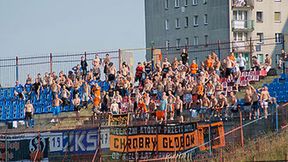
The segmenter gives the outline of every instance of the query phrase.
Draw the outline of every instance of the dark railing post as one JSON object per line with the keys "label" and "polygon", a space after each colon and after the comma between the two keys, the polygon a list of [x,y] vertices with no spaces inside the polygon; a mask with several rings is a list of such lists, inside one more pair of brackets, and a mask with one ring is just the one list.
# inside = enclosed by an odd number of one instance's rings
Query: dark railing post
{"label": "dark railing post", "polygon": [[219,39],[217,43],[218,47],[218,57],[220,61],[221,59],[221,52],[220,45],[220,41]]}
{"label": "dark railing post", "polygon": [[51,74],[53,70],[53,66],[52,53],[50,53],[50,74]]}
{"label": "dark railing post", "polygon": [[209,124],[208,132],[209,134],[209,152],[210,158],[212,155],[212,146],[213,148],[212,143],[211,130],[211,119],[210,117]]}
{"label": "dark railing post", "polygon": [[84,57],[87,62],[86,58],[87,60],[87,54],[85,50],[84,55]]}
{"label": "dark railing post", "polygon": [[280,131],[279,130],[278,123],[278,106],[276,106],[276,111],[275,115],[276,114],[275,119],[276,121],[275,120],[276,126],[276,132]]}
{"label": "dark railing post", "polygon": [[119,61],[118,64],[119,62],[119,72],[121,70],[122,64],[121,51],[121,49],[118,49],[118,55],[119,59],[118,57]]}
{"label": "dark railing post", "polygon": [[281,41],[282,45],[282,49],[285,50],[285,37],[283,33],[282,35],[282,43]]}
{"label": "dark railing post", "polygon": [[250,53],[250,69],[253,65],[252,61],[253,49],[252,40],[251,36],[249,41]]}
{"label": "dark railing post", "polygon": [[15,70],[16,74],[16,81],[19,81],[19,59],[16,55],[16,64],[15,68],[16,66],[16,72]]}
{"label": "dark railing post", "polygon": [[152,71],[154,71],[154,64],[153,55],[154,47],[154,43],[151,43],[151,55],[150,60],[151,58]]}
{"label": "dark railing post", "polygon": [[237,111],[239,111],[239,115],[240,119],[239,117],[240,121],[240,133],[241,145],[243,149],[244,147],[244,136],[243,129],[243,125],[242,120],[243,122],[242,113],[240,109]]}

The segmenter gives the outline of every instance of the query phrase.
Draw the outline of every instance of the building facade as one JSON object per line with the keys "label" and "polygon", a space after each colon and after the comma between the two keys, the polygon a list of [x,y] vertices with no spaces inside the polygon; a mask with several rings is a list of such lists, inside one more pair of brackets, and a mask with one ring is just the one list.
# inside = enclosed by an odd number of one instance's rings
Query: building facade
{"label": "building facade", "polygon": [[[229,52],[242,53],[249,61],[252,54],[257,56],[260,62],[264,62],[265,54],[272,54],[275,59],[283,47],[283,36],[288,33],[288,0],[145,0],[146,41],[147,48],[161,48],[163,56],[171,59],[180,55],[181,49],[186,48],[188,51],[190,59],[194,58],[200,61],[204,59],[208,54],[214,51],[223,59]],[[146,57],[149,61],[151,58],[151,53],[148,53]]]}

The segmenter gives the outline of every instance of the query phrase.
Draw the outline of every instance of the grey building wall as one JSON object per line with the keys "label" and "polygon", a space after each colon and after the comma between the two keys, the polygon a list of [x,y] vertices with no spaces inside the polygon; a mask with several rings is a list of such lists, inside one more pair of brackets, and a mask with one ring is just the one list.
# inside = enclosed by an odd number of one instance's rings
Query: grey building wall
{"label": "grey building wall", "polygon": [[[164,57],[171,59],[180,55],[182,48],[188,47],[189,55],[190,59],[197,58],[198,62],[202,61],[212,50],[218,52],[218,47],[217,42],[229,42],[230,40],[229,0],[208,0],[204,5],[203,0],[199,0],[197,5],[192,5],[192,0],[188,0],[188,4],[186,7],[185,4],[186,0],[179,0],[179,7],[175,7],[175,0],[168,0],[168,9],[165,9],[165,0],[145,0],[145,10],[146,32],[146,45],[148,49],[152,46],[151,42],[154,42],[154,47],[165,47],[166,43],[169,39],[170,49],[163,48],[162,51]],[[222,57],[230,51],[230,44],[221,44],[221,53]],[[193,20],[196,15],[198,16],[198,26],[194,26]],[[176,45],[177,39],[180,39],[180,49],[174,48]],[[198,46],[194,46],[194,37],[198,37]],[[165,20],[168,20],[169,28],[167,31],[165,28]],[[208,24],[204,24],[204,15],[207,14]],[[180,28],[176,28],[176,19],[179,18]],[[151,54],[148,52],[146,56],[146,60],[150,60]],[[188,26],[185,27],[186,22],[184,17],[188,17]],[[186,39],[189,38],[189,43],[187,47]],[[208,41],[205,40],[205,35],[208,35]],[[215,45],[205,45],[206,43]]]}

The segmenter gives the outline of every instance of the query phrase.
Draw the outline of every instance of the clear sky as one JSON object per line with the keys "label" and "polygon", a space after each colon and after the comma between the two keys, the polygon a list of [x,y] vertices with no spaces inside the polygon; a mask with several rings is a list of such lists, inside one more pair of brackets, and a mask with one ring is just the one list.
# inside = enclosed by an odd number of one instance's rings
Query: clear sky
{"label": "clear sky", "polygon": [[140,48],[145,47],[145,32],[144,9],[144,0],[0,0],[0,58],[7,58],[18,56],[26,56],[45,55],[49,53],[71,53],[87,51],[95,51],[112,50],[120,48]]}

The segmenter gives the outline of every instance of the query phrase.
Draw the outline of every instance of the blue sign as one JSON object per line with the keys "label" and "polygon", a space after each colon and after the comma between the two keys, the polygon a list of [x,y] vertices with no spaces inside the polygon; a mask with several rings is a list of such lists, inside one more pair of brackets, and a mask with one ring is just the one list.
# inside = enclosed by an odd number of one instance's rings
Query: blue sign
{"label": "blue sign", "polygon": [[50,153],[63,153],[82,154],[90,154],[95,152],[98,146],[99,137],[98,136],[98,129],[89,129],[87,130],[75,130],[59,132],[51,133],[50,137],[49,142]]}

